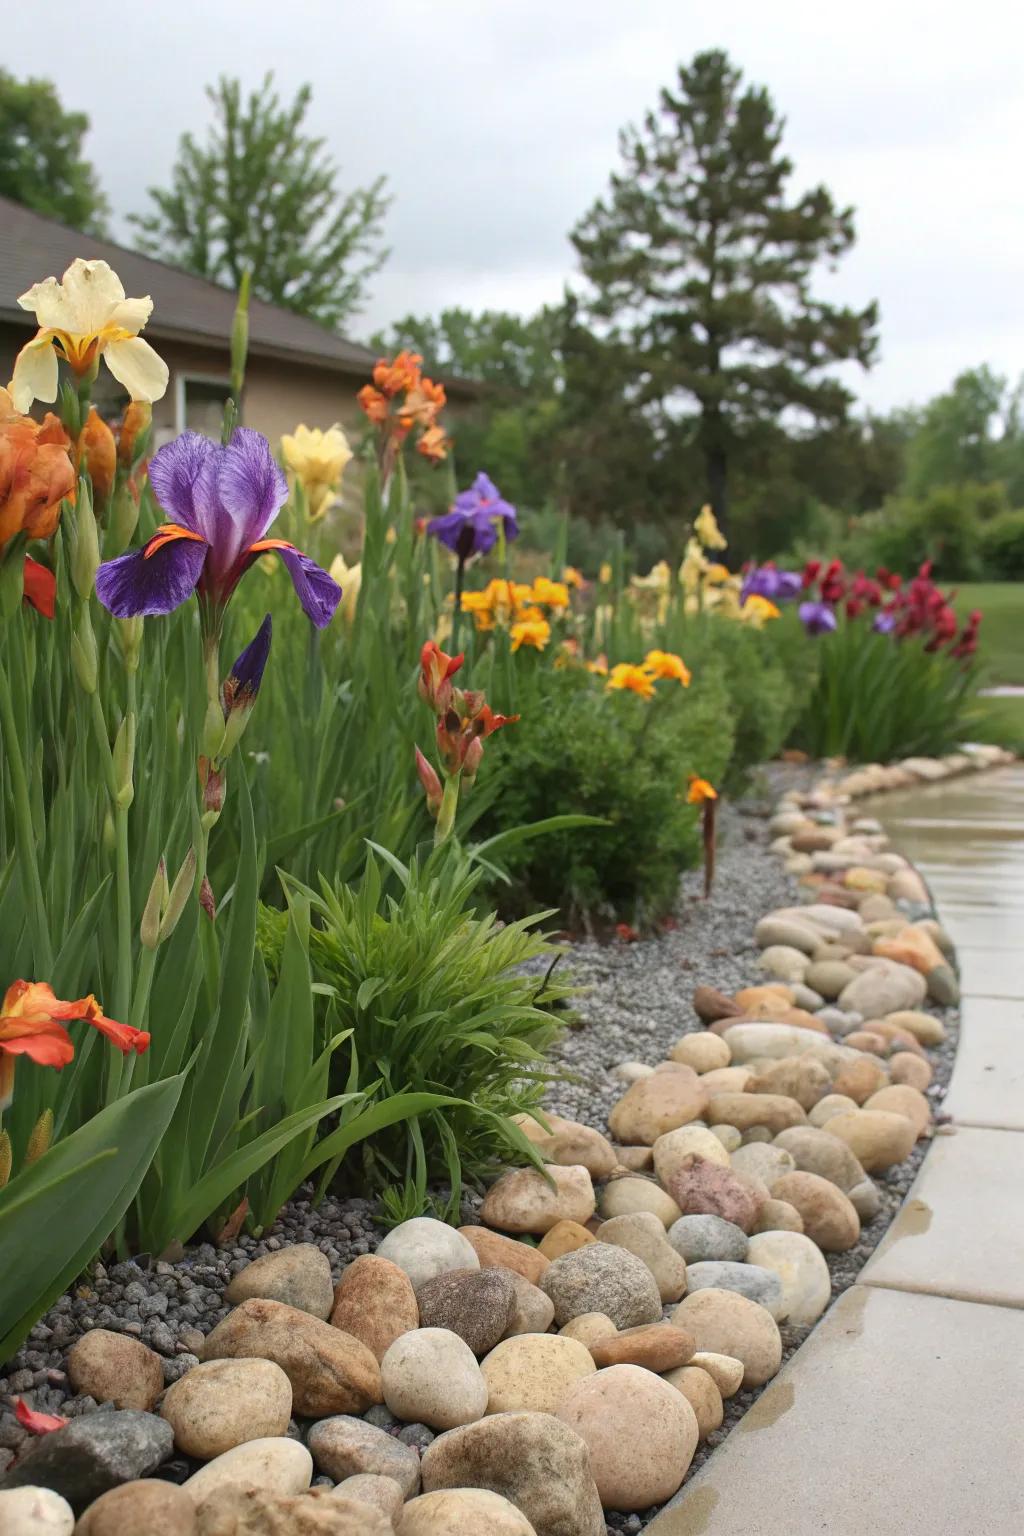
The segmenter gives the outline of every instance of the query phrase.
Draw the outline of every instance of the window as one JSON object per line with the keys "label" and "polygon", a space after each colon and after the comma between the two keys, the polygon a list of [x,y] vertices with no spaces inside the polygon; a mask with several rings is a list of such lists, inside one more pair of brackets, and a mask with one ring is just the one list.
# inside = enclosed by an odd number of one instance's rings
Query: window
{"label": "window", "polygon": [[175,377],[175,425],[177,431],[192,430],[216,440],[220,438],[224,405],[230,395],[230,383],[227,378],[204,375],[189,375],[178,373]]}

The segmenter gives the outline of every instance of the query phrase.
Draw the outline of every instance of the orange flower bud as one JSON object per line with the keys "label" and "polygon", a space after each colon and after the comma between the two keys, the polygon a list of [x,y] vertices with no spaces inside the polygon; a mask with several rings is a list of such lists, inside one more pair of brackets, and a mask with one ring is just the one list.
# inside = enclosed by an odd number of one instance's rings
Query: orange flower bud
{"label": "orange flower bud", "polygon": [[438,774],[417,746],[415,752],[416,770],[425,793],[427,806],[431,816],[436,820],[442,804],[443,790]]}
{"label": "orange flower bud", "polygon": [[371,385],[367,384],[360,389],[357,395],[357,401],[371,422],[376,425],[382,425],[388,418],[388,404],[386,396]]}
{"label": "orange flower bud", "polygon": [[150,427],[152,420],[152,407],[149,403],[132,401],[126,408],[118,436],[118,462],[122,468],[130,470],[138,457],[137,444],[139,439]]}
{"label": "orange flower bud", "polygon": [[93,486],[94,503],[99,509],[104,509],[112,493],[117,465],[117,447],[112,430],[93,406],[79,436],[77,448],[79,468],[87,470]]}
{"label": "orange flower bud", "polygon": [[15,412],[6,391],[0,389],[0,548],[18,532],[24,531],[30,539],[50,537],[58,526],[61,500],[74,494],[75,476],[69,452],[69,441],[57,418],[49,412],[42,425]]}

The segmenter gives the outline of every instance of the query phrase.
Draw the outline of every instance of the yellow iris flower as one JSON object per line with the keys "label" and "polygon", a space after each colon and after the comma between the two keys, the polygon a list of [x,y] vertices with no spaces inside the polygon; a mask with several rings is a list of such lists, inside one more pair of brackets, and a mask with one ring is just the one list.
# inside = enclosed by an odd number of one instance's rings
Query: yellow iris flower
{"label": "yellow iris flower", "polygon": [[354,622],[361,585],[362,574],[360,562],[351,567],[347,566],[343,556],[338,554],[329,568],[329,573],[342,589],[342,598],[339,606],[342,618],[347,627],[351,628]]}
{"label": "yellow iris flower", "polygon": [[766,621],[781,617],[779,608],[769,600],[757,594],[752,594],[747,597],[740,613],[741,619],[758,629],[762,628]]}
{"label": "yellow iris flower", "polygon": [[694,523],[694,529],[701,545],[706,549],[720,550],[727,547],[727,542],[719,527],[713,510],[710,505],[704,505]]}
{"label": "yellow iris flower", "polygon": [[166,363],[138,333],[145,327],[154,306],[150,297],[127,299],[119,278],[104,260],[88,261],[76,258],[59,282],[52,276],[35,285],[17,299],[21,308],[35,314],[39,327],[37,335],[23,347],[16,358],[10,389],[16,409],[27,413],[34,399],[53,403],[58,391],[58,359],[62,357],[79,378],[93,372],[101,356],[111,373],[135,401],[151,403],[163,397],[170,377]]}
{"label": "yellow iris flower", "polygon": [[315,521],[325,514],[330,501],[340,485],[343,472],[353,454],[345,434],[337,424],[325,431],[318,428],[311,429],[300,423],[292,434],[284,434],[281,439],[282,455],[286,466],[302,486],[307,498],[309,521]]}

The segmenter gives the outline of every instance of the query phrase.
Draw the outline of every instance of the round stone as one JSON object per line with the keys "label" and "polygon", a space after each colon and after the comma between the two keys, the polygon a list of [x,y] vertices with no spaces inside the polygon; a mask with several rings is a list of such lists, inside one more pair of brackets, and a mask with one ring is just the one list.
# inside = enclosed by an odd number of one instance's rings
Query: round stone
{"label": "round stone", "polygon": [[405,1271],[378,1254],[361,1256],[346,1267],[335,1290],[333,1309],[330,1316],[331,1325],[356,1338],[365,1345],[379,1362],[392,1342],[403,1333],[419,1326],[419,1312],[412,1283]]}
{"label": "round stone", "polygon": [[605,1339],[617,1331],[610,1318],[599,1312],[581,1314],[572,1319],[559,1330],[560,1335],[578,1340],[588,1348],[599,1339]]}
{"label": "round stone", "polygon": [[818,1129],[809,1126],[792,1128],[780,1133],[775,1139],[775,1145],[789,1152],[795,1160],[797,1170],[816,1174],[827,1179],[844,1192],[863,1180],[864,1170],[845,1140],[836,1136],[827,1128]]}
{"label": "round stone", "polygon": [[773,1377],[781,1365],[782,1344],[777,1323],[765,1308],[733,1291],[709,1288],[687,1296],[674,1311],[671,1320],[693,1336],[699,1352],[709,1351],[730,1356],[743,1362],[743,1388],[760,1386]]}
{"label": "round stone", "polygon": [[717,1124],[710,1127],[711,1132],[720,1141],[727,1152],[731,1153],[737,1150],[742,1143],[742,1136],[739,1130],[735,1127],[723,1124]]}
{"label": "round stone", "polygon": [[487,1413],[494,1414],[515,1411],[555,1413],[573,1385],[580,1377],[592,1374],[596,1368],[591,1352],[582,1342],[564,1335],[539,1334],[518,1336],[500,1343],[480,1364],[487,1387]]}
{"label": "round stone", "polygon": [[671,1060],[688,1066],[698,1074],[728,1066],[731,1060],[730,1048],[721,1037],[707,1032],[695,1032],[683,1036],[668,1053]]}
{"label": "round stone", "polygon": [[738,1173],[756,1178],[769,1186],[782,1175],[795,1169],[795,1159],[784,1149],[769,1143],[750,1143],[739,1148],[731,1157],[731,1166]]}
{"label": "round stone", "polygon": [[858,1106],[855,1100],[844,1095],[831,1093],[824,1097],[809,1111],[808,1118],[812,1127],[820,1129],[826,1124],[828,1120],[838,1114],[856,1110]]}
{"label": "round stone", "polygon": [[703,1440],[722,1425],[724,1410],[722,1395],[712,1376],[700,1366],[684,1365],[665,1373],[663,1379],[686,1397],[697,1419],[699,1439]]}
{"label": "round stone", "polygon": [[946,1036],[945,1026],[939,1018],[915,1009],[890,1011],[887,1023],[910,1034],[923,1046],[935,1046],[942,1043]]}
{"label": "round stone", "polygon": [[742,1262],[746,1257],[748,1246],[748,1235],[739,1227],[717,1215],[684,1215],[672,1225],[668,1232],[668,1241],[687,1264],[709,1261],[727,1261]]}
{"label": "round stone", "polygon": [[511,1170],[499,1178],[488,1190],[481,1208],[481,1218],[487,1224],[505,1232],[543,1235],[563,1219],[585,1224],[595,1213],[595,1199],[591,1175],[585,1167],[548,1165],[543,1175],[533,1168]]}
{"label": "round stone", "polygon": [[0,1530],[12,1536],[70,1536],[75,1526],[75,1517],[71,1507],[63,1497],[47,1488],[25,1486],[8,1490],[0,1490]]}
{"label": "round stone", "polygon": [[798,1232],[776,1230],[757,1234],[750,1239],[749,1256],[751,1264],[775,1273],[780,1283],[782,1316],[792,1325],[809,1326],[816,1322],[828,1305],[831,1298],[831,1278],[828,1266],[818,1245],[808,1237]]}
{"label": "round stone", "polygon": [[385,1430],[351,1416],[336,1416],[316,1422],[310,1430],[307,1441],[318,1470],[338,1482],[356,1475],[365,1474],[392,1479],[399,1485],[403,1498],[411,1498],[419,1488],[419,1457],[417,1452]]}
{"label": "round stone", "polygon": [[689,1125],[668,1133],[658,1138],[653,1147],[653,1160],[656,1176],[663,1184],[684,1165],[686,1159],[693,1155],[699,1155],[724,1167],[729,1167],[729,1154],[719,1139],[710,1129]]}
{"label": "round stone", "polygon": [[891,1081],[895,1085],[906,1085],[914,1088],[924,1094],[933,1079],[933,1069],[928,1061],[907,1051],[896,1051],[890,1058],[888,1063]]}
{"label": "round stone", "polygon": [[799,1212],[806,1236],[825,1252],[845,1252],[856,1244],[860,1236],[860,1221],[855,1208],[845,1194],[834,1184],[818,1175],[806,1172],[793,1172],[784,1175],[772,1185],[772,1196],[790,1204]]}
{"label": "round stone", "polygon": [[539,1249],[528,1243],[502,1235],[482,1226],[466,1225],[457,1230],[474,1248],[481,1268],[500,1267],[518,1272],[536,1286],[550,1261]]}
{"label": "round stone", "polygon": [[689,1362],[691,1366],[705,1370],[715,1382],[723,1398],[728,1398],[736,1394],[741,1388],[744,1372],[744,1367],[742,1362],[732,1357],[709,1351],[696,1351]]}
{"label": "round stone", "polygon": [[855,1105],[861,1105],[875,1092],[888,1082],[887,1070],[879,1058],[869,1054],[861,1054],[855,1059],[845,1062],[833,1081],[833,1094],[852,1099]]}
{"label": "round stone", "polygon": [[404,1503],[403,1489],[394,1478],[367,1473],[359,1473],[339,1481],[334,1491],[335,1496],[359,1503],[379,1512],[396,1528]]}
{"label": "round stone", "polygon": [[733,1125],[742,1132],[753,1125],[765,1125],[776,1134],[789,1127],[806,1123],[806,1113],[795,1099],[779,1094],[755,1092],[751,1093],[717,1094],[710,1099],[708,1114],[713,1122]]}
{"label": "round stone", "polygon": [[509,1337],[524,1333],[544,1333],[551,1326],[554,1316],[554,1306],[551,1300],[542,1290],[516,1271],[504,1271],[511,1276],[513,1287],[513,1300],[505,1335]]}
{"label": "round stone", "polygon": [[835,1000],[856,977],[857,972],[843,961],[835,960],[816,960],[808,967],[804,982],[828,1000]]}
{"label": "round stone", "polygon": [[211,1360],[194,1366],[168,1388],[159,1411],[173,1429],[176,1449],[199,1460],[209,1460],[244,1442],[286,1434],[292,1411],[292,1386],[282,1367],[269,1360],[248,1358]]}
{"label": "round stone", "polygon": [[845,1142],[866,1173],[880,1172],[905,1160],[910,1154],[917,1138],[914,1124],[903,1115],[885,1111],[860,1109],[855,1112],[839,1115],[828,1121],[823,1131]]}
{"label": "round stone", "polygon": [[[110,1490],[89,1506],[75,1527],[75,1536],[195,1536],[196,1518],[194,1502],[181,1486],[159,1479],[143,1479],[130,1482]],[[47,1527],[39,1527],[38,1536],[57,1536]],[[0,1512],[0,1531],[6,1529]],[[25,1536],[35,1532],[35,1527],[28,1527]],[[0,1493],[0,1511],[4,1496]]]}
{"label": "round stone", "polygon": [[561,1220],[544,1235],[539,1246],[540,1252],[550,1261],[586,1245],[596,1240],[594,1234],[578,1222],[566,1220]]}
{"label": "round stone", "polygon": [[329,1317],[333,1306],[334,1290],[329,1258],[313,1244],[305,1243],[292,1245],[255,1259],[236,1274],[225,1291],[225,1299],[233,1305],[249,1299],[258,1298],[275,1300],[305,1311],[323,1320]]}
{"label": "round stone", "polygon": [[452,1270],[481,1267],[474,1247],[455,1229],[433,1218],[417,1217],[399,1224],[387,1234],[377,1249],[377,1257],[387,1259],[406,1273],[415,1291],[427,1281]]}
{"label": "round stone", "polygon": [[863,1226],[873,1220],[881,1211],[881,1196],[877,1185],[870,1178],[865,1178],[848,1192],[848,1197],[856,1210]]}
{"label": "round stone", "polygon": [[572,1318],[586,1312],[602,1312],[611,1318],[617,1329],[660,1320],[662,1307],[658,1286],[646,1264],[626,1249],[599,1241],[553,1262],[542,1279],[542,1288],[554,1302],[556,1323],[561,1327]]}
{"label": "round stone", "polygon": [[402,1513],[401,1536],[479,1536],[485,1532],[490,1536],[535,1536],[534,1528],[519,1509],[502,1496],[487,1489],[467,1488],[439,1491],[423,1495],[407,1503]]}
{"label": "round stone", "polygon": [[579,1123],[551,1117],[557,1124],[551,1136],[531,1136],[546,1163],[564,1166],[583,1166],[594,1180],[608,1178],[618,1162],[609,1140],[597,1130]]}
{"label": "round stone", "polygon": [[662,1322],[628,1329],[618,1333],[612,1332],[589,1345],[591,1355],[599,1368],[623,1364],[641,1366],[658,1374],[684,1365],[694,1353],[695,1344],[684,1330],[669,1323]]}
{"label": "round stone", "polygon": [[781,1096],[797,1103],[807,1113],[829,1091],[831,1080],[829,1071],[822,1062],[812,1057],[795,1056],[768,1062],[757,1071],[753,1086],[754,1093],[764,1095]]}
{"label": "round stone", "polygon": [[686,1165],[678,1170],[669,1181],[669,1191],[683,1214],[697,1214],[716,1215],[748,1232],[753,1228],[764,1196],[755,1192],[741,1175],[700,1157],[693,1157]]}
{"label": "round stone", "polygon": [[658,1217],[648,1212],[637,1212],[632,1214],[613,1218],[603,1223],[600,1229],[600,1241],[626,1249],[644,1262],[654,1277],[662,1302],[678,1301],[686,1291],[686,1264],[668,1241],[665,1229]]}
{"label": "round stone", "polygon": [[213,1459],[187,1479],[182,1486],[197,1509],[201,1510],[205,1502],[223,1489],[230,1489],[235,1497],[249,1493],[293,1495],[305,1492],[309,1487],[313,1472],[313,1461],[309,1450],[296,1440],[286,1437],[276,1437],[249,1441]]}
{"label": "round stone", "polygon": [[603,1508],[625,1512],[645,1510],[670,1498],[681,1485],[698,1443],[699,1433],[696,1415],[685,1396],[651,1372],[634,1365],[615,1365],[577,1383],[559,1409],[558,1417],[588,1444],[595,1479]]}
{"label": "round stone", "polygon": [[439,1328],[423,1328],[401,1336],[388,1350],[381,1364],[384,1401],[395,1416],[408,1422],[423,1423],[434,1429],[445,1430],[473,1422],[483,1416],[487,1407],[487,1386],[473,1352],[458,1334]]}
{"label": "round stone", "polygon": [[674,1071],[655,1073],[634,1083],[611,1110],[608,1123],[613,1138],[626,1144],[640,1144],[652,1146],[660,1136],[703,1116],[707,1103],[707,1092],[697,1074],[680,1063]]}
{"label": "round stone", "polygon": [[843,990],[838,999],[839,1006],[845,1011],[857,1012],[867,1019],[881,1017],[905,1010],[913,1010],[925,999],[927,987],[924,975],[910,967],[892,962],[876,964],[860,972]]}
{"label": "round stone", "polygon": [[606,1219],[646,1211],[656,1215],[666,1228],[682,1214],[675,1201],[652,1179],[639,1177],[619,1177],[603,1186],[600,1192],[598,1209],[602,1218]]}
{"label": "round stone", "polygon": [[931,1124],[932,1119],[930,1106],[924,1094],[915,1087],[904,1084],[894,1084],[880,1089],[867,1100],[864,1107],[867,1111],[878,1110],[904,1115],[914,1126],[918,1139],[925,1135]]}
{"label": "round stone", "polygon": [[688,1295],[711,1287],[735,1292],[750,1299],[766,1309],[778,1323],[788,1316],[783,1303],[783,1293],[780,1280],[773,1271],[761,1267],[749,1260],[748,1249],[748,1262],[740,1263],[706,1261],[688,1266],[687,1283]]}
{"label": "round stone", "polygon": [[798,1211],[786,1201],[770,1198],[763,1203],[754,1231],[754,1235],[769,1231],[789,1231],[799,1233],[803,1233],[803,1221]]}
{"label": "round stone", "polygon": [[758,964],[761,970],[782,981],[793,984],[803,983],[810,962],[808,953],[789,945],[772,945],[762,951]]}
{"label": "round stone", "polygon": [[459,1335],[477,1356],[487,1353],[507,1332],[516,1299],[516,1289],[510,1271],[493,1267],[488,1269],[456,1270],[427,1281],[417,1292],[421,1328],[447,1329]]}
{"label": "round stone", "polygon": [[368,1348],[353,1336],[301,1310],[270,1300],[253,1299],[240,1304],[205,1338],[204,1355],[207,1360],[250,1358],[270,1360],[279,1365],[291,1381],[294,1413],[317,1419],[335,1413],[360,1413],[381,1400],[381,1380],[379,1364]]}
{"label": "round stone", "polygon": [[162,1361],[159,1355],[135,1338],[98,1327],[86,1333],[75,1342],[67,1356],[68,1377],[75,1392],[93,1397],[99,1403],[112,1402],[117,1409],[151,1410],[164,1389]]}

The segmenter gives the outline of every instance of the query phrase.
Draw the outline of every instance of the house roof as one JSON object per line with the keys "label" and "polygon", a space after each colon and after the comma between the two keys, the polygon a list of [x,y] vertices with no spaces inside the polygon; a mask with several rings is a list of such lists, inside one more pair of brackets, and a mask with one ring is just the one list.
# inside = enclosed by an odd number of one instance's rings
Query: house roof
{"label": "house roof", "polygon": [[[18,307],[17,296],[49,275],[60,276],[76,257],[105,260],[118,274],[129,297],[150,295],[154,302],[153,315],[145,330],[149,337],[228,347],[237,296],[218,284],[106,240],[82,233],[0,196],[0,318],[35,326],[35,317]],[[378,355],[367,347],[349,341],[308,318],[253,297],[249,314],[250,352],[333,371],[365,375]]]}

